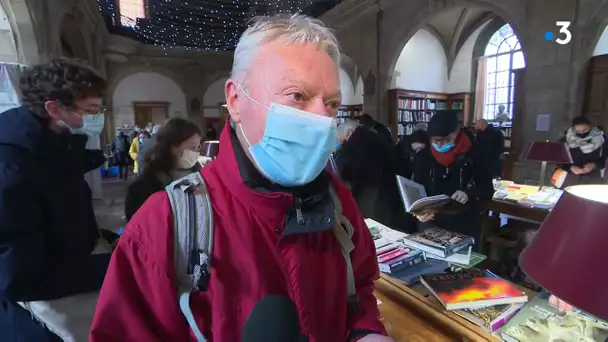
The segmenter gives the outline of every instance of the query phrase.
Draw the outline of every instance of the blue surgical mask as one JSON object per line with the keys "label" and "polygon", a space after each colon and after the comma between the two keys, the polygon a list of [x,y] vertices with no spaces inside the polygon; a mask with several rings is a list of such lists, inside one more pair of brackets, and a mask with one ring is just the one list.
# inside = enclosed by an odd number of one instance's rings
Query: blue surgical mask
{"label": "blue surgical mask", "polygon": [[324,169],[334,148],[337,137],[337,125],[334,119],[304,111],[291,107],[275,103],[271,103],[269,107],[251,98],[245,91],[241,89],[245,96],[255,103],[268,109],[264,134],[259,143],[250,144],[240,124],[239,125],[242,134],[249,146],[249,152],[258,170],[267,178],[273,182],[285,186],[299,186],[307,184],[314,180]]}
{"label": "blue surgical mask", "polygon": [[79,128],[71,128],[70,131],[74,134],[85,134],[91,136],[96,136],[100,134],[103,130],[105,122],[105,116],[102,114],[87,114],[83,116],[83,126]]}
{"label": "blue surgical mask", "polygon": [[453,142],[445,144],[441,146],[437,145],[434,141],[432,144],[433,147],[437,152],[444,153],[448,152],[453,149],[455,145]]}

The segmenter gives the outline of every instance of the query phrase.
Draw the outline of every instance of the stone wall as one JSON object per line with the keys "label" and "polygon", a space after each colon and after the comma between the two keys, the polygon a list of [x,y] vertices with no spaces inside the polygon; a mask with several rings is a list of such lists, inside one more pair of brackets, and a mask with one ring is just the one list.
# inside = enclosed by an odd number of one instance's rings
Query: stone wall
{"label": "stone wall", "polygon": [[[523,128],[522,141],[537,139],[556,139],[574,116],[580,115],[584,86],[585,66],[608,20],[608,0],[496,0],[490,1],[468,0],[428,0],[414,1],[392,0],[346,0],[323,16],[322,20],[335,29],[342,45],[343,52],[355,62],[363,75],[371,80],[366,86],[365,109],[380,121],[387,123],[389,119],[387,91],[390,86],[390,78],[398,57],[409,38],[434,16],[458,7],[479,8],[494,12],[513,27],[519,37],[525,54],[527,69],[524,82],[526,98],[523,108]],[[544,40],[544,32],[549,31],[557,32],[555,21],[571,21],[572,41],[567,46]],[[547,132],[536,132],[535,124],[537,114],[551,114],[551,130]],[[367,90],[374,90],[372,95]]]}

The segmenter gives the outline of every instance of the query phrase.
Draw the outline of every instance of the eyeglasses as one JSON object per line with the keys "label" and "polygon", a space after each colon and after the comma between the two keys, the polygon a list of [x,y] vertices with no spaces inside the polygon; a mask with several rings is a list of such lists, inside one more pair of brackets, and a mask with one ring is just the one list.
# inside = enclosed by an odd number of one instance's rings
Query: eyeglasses
{"label": "eyeglasses", "polygon": [[96,116],[99,115],[105,115],[106,111],[106,107],[104,106],[100,106],[96,111],[92,111],[89,109],[87,109],[75,106],[71,108],[67,106],[60,103],[58,103],[58,105],[74,114],[78,115],[82,115],[83,114],[78,114],[75,112],[82,112],[87,114]]}

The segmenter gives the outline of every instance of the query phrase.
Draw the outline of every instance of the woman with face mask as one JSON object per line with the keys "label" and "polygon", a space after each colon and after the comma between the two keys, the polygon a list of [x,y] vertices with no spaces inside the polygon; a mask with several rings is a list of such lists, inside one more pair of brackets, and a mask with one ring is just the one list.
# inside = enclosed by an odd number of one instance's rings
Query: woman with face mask
{"label": "woman with face mask", "polygon": [[183,118],[173,118],[168,121],[156,135],[156,143],[145,152],[143,160],[143,173],[129,186],[125,203],[125,213],[127,220],[131,218],[148,197],[154,193],[162,190],[173,181],[194,172],[200,171],[201,165],[198,161],[200,154],[201,132],[195,123]]}
{"label": "woman with face mask", "polygon": [[561,165],[558,167],[568,172],[564,183],[562,187],[581,184],[601,184],[603,182],[600,170],[604,168],[606,157],[606,140],[603,131],[593,124],[587,117],[580,116],[573,119],[571,126],[565,133],[565,135],[560,141],[565,142],[568,146],[574,163]]}

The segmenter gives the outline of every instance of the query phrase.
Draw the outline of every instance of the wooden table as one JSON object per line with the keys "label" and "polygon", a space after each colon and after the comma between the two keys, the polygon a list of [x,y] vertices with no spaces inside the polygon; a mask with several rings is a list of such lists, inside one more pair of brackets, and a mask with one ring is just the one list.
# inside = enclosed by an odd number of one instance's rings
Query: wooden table
{"label": "wooden table", "polygon": [[498,342],[502,340],[451,312],[445,310],[437,300],[425,296],[410,288],[400,281],[389,277],[383,274],[376,284],[376,296],[381,302],[379,308],[382,319],[389,335],[399,342],[405,341],[410,342],[484,341]]}
{"label": "wooden table", "polygon": [[545,219],[549,212],[549,211],[541,209],[527,207],[506,201],[494,200],[483,202],[482,206],[486,210],[492,211],[493,214],[504,214],[514,219],[518,219],[540,224]]}

